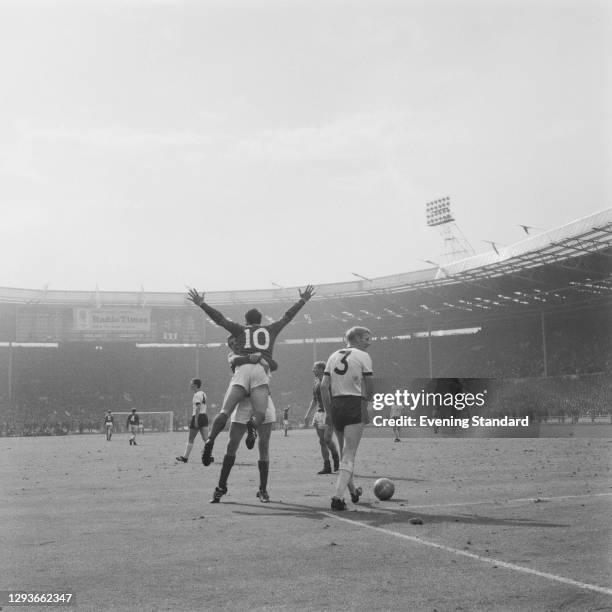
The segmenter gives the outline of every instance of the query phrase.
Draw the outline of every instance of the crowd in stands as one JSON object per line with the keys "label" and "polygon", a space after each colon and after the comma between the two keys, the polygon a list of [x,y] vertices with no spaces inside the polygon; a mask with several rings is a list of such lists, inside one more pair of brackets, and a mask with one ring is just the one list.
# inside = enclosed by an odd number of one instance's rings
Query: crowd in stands
{"label": "crowd in stands", "polygon": [[[488,378],[496,380],[496,400],[489,403],[492,411],[509,414],[514,411],[531,410],[543,421],[554,419],[574,420],[590,416],[607,416],[612,405],[611,376],[612,366],[610,337],[604,316],[549,320],[545,328],[546,354],[543,348],[543,334],[539,318],[484,325],[478,333],[428,338],[424,337],[375,340],[370,349],[380,390],[408,388],[413,380],[434,377]],[[198,376],[203,379],[210,416],[219,409],[230,375],[226,360],[227,350],[224,346],[203,349],[187,348],[139,348],[126,344],[106,344],[102,347],[81,343],[61,345],[57,348],[15,348],[11,358],[11,402],[8,396],[8,357],[6,348],[0,349],[0,435],[39,435],[99,431],[106,411],[128,412],[135,407],[139,412],[174,411],[174,428],[184,428],[191,414],[190,378]],[[320,342],[316,344],[277,344],[274,355],[281,367],[272,377],[272,392],[278,412],[287,407],[294,427],[301,422],[311,399],[313,360],[327,358],[340,344]]]}

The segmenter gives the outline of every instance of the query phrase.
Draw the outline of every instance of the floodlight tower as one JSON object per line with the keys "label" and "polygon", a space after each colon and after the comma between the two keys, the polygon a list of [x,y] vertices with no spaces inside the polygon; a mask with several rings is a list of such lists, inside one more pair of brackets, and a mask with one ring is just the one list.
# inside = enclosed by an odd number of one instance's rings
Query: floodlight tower
{"label": "floodlight tower", "polygon": [[444,243],[444,249],[441,256],[443,263],[449,263],[469,256],[475,254],[475,251],[461,231],[454,219],[450,207],[450,197],[446,197],[426,203],[427,226],[431,227],[439,227]]}

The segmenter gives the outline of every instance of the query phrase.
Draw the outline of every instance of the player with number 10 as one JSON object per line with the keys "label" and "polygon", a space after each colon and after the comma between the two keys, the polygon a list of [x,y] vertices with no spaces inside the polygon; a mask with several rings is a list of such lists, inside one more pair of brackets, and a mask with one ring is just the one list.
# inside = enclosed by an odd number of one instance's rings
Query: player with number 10
{"label": "player with number 10", "polygon": [[240,401],[249,395],[253,410],[253,420],[248,423],[246,444],[249,449],[253,448],[256,437],[256,429],[263,423],[268,406],[270,369],[276,365],[272,357],[274,342],[281,331],[314,294],[314,286],[308,285],[303,291],[299,291],[300,299],[284,314],[282,318],[267,325],[262,325],[262,313],[254,308],[245,313],[245,325],[229,320],[221,313],[206,303],[196,289],[189,289],[188,299],[198,306],[218,325],[230,332],[237,340],[237,355],[253,355],[253,362],[242,365],[236,368],[225,396],[221,410],[213,420],[208,438],[204,446],[202,461],[205,466],[209,465],[215,438],[223,430],[228,418]]}

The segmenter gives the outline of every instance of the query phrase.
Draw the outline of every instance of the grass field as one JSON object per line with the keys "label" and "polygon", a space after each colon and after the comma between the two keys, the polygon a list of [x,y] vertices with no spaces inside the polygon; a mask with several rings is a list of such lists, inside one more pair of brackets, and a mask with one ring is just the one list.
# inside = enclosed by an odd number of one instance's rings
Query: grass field
{"label": "grass field", "polygon": [[[601,425],[600,437],[520,439],[464,439],[414,438],[395,445],[390,437],[364,437],[357,459],[356,482],[364,488],[363,500],[343,513],[331,513],[328,506],[336,476],[316,476],[322,462],[313,430],[272,433],[269,505],[255,499],[258,484],[257,453],[241,446],[229,483],[229,493],[220,504],[208,504],[219,474],[219,462],[204,469],[199,460],[200,441],[187,465],[175,463],[174,457],[185,449],[186,433],[144,434],[135,448],[128,445],[127,435],[115,435],[110,443],[101,435],[31,438],[0,438],[2,559],[0,569],[0,590],[75,593],[76,603],[67,610],[465,610],[612,610],[611,549],[612,481],[611,477],[612,427]],[[395,480],[396,496],[382,503],[372,495],[373,481],[383,475]],[[222,433],[213,452],[220,462],[227,437]],[[59,609],[54,606],[7,606],[4,594],[3,609]],[[409,521],[421,517],[421,526]]]}

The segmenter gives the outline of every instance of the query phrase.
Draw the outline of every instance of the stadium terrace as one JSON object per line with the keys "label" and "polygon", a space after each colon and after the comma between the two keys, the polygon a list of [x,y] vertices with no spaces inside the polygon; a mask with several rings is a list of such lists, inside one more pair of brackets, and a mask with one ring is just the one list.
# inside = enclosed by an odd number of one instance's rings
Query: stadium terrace
{"label": "stadium terrace", "polygon": [[[355,324],[371,328],[375,341],[370,349],[378,378],[376,390],[383,393],[402,388],[423,389],[429,379],[440,377],[496,378],[501,383],[494,402],[487,399],[488,410],[531,411],[543,418],[574,418],[590,414],[604,415],[612,404],[609,312],[612,305],[612,211],[606,210],[527,238],[515,244],[445,265],[394,275],[317,286],[317,294],[287,328],[276,350],[285,354],[274,388],[286,404],[299,407],[310,392],[310,378],[302,374],[342,345],[344,331]],[[77,431],[99,422],[99,415],[108,409],[129,412],[134,405],[147,406],[152,411],[174,411],[174,427],[185,425],[187,399],[182,384],[185,371],[205,379],[211,398],[222,398],[225,379],[225,332],[208,320],[180,293],[92,291],[0,288],[0,396],[2,430],[6,435],[42,422],[46,431]],[[295,299],[296,288],[207,293],[207,299],[234,320],[242,320],[246,305],[256,305],[271,318],[279,317]]]}

